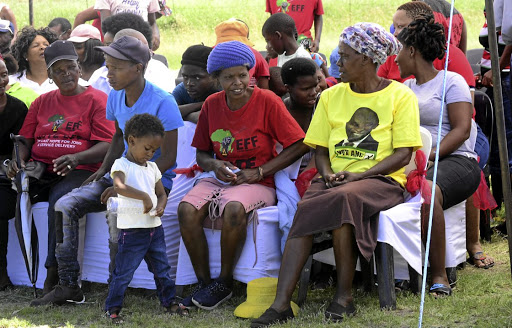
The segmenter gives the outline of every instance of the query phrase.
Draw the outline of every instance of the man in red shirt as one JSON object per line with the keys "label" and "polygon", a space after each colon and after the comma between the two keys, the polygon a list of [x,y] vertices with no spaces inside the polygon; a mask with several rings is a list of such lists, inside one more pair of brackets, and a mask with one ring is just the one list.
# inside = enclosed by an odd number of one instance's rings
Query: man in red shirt
{"label": "man in red shirt", "polygon": [[[288,14],[294,19],[297,29],[299,40],[304,37],[311,40],[311,45],[309,50],[312,52],[318,52],[323,23],[322,15],[324,14],[322,0],[266,0],[266,12],[268,12],[272,15],[278,12],[282,12]],[[314,22],[315,38],[313,39],[310,30]]]}

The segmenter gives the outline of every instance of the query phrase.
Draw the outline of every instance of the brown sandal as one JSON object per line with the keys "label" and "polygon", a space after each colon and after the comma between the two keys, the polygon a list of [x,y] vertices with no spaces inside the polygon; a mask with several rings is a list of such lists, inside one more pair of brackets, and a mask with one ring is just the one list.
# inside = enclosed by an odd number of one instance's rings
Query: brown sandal
{"label": "brown sandal", "polygon": [[185,306],[182,304],[175,301],[173,301],[170,306],[166,308],[166,312],[167,312],[172,315],[176,315],[180,316],[185,317],[189,316],[189,309]]}

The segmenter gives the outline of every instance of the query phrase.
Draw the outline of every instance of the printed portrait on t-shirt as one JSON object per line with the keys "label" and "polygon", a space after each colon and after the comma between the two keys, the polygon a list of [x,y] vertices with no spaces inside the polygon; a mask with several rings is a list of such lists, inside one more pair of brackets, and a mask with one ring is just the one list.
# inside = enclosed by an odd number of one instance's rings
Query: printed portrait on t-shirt
{"label": "printed portrait on t-shirt", "polygon": [[283,13],[287,13],[288,12],[289,2],[285,0],[277,0],[276,3],[278,7],[281,7],[281,10]]}
{"label": "printed portrait on t-shirt", "polygon": [[51,116],[48,120],[48,122],[53,122],[52,126],[52,130],[53,132],[57,132],[58,128],[65,122],[65,119],[63,115],[58,114]]}
{"label": "printed portrait on t-shirt", "polygon": [[347,138],[335,145],[336,156],[340,158],[357,159],[375,159],[379,143],[371,135],[371,131],[379,125],[379,119],[377,114],[369,108],[365,107],[359,107],[354,113],[346,125],[346,130]]}
{"label": "printed portrait on t-shirt", "polygon": [[220,129],[211,134],[211,138],[212,142],[216,142],[220,144],[220,152],[223,156],[227,156],[229,152],[233,151],[231,146],[235,140],[230,131]]}

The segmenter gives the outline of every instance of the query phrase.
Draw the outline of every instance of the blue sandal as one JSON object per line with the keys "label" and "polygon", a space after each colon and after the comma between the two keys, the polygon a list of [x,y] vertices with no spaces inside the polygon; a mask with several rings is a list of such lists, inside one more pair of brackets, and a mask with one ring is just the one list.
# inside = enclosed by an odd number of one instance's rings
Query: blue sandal
{"label": "blue sandal", "polygon": [[451,296],[452,292],[452,288],[443,284],[435,283],[430,287],[429,292],[430,294],[434,294],[434,296],[439,297]]}

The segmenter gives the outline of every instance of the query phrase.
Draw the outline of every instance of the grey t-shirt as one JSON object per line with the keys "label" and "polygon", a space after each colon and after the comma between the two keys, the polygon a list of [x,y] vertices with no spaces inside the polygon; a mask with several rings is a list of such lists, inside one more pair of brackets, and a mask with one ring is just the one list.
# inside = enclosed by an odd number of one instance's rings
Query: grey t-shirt
{"label": "grey t-shirt", "polygon": [[[435,78],[421,85],[416,85],[416,79],[409,79],[404,82],[416,95],[418,99],[420,118],[420,125],[426,128],[432,135],[433,146],[434,148],[437,140],[438,124],[441,105],[443,86],[443,71],[440,71]],[[448,71],[446,79],[446,93],[441,130],[441,140],[451,131],[451,127],[446,106],[448,104],[459,102],[465,102],[472,103],[471,95],[468,85],[462,76],[456,73]],[[477,134],[476,125],[472,119],[472,124],[470,136],[453,154],[462,155],[472,158],[477,158],[474,148]]]}

